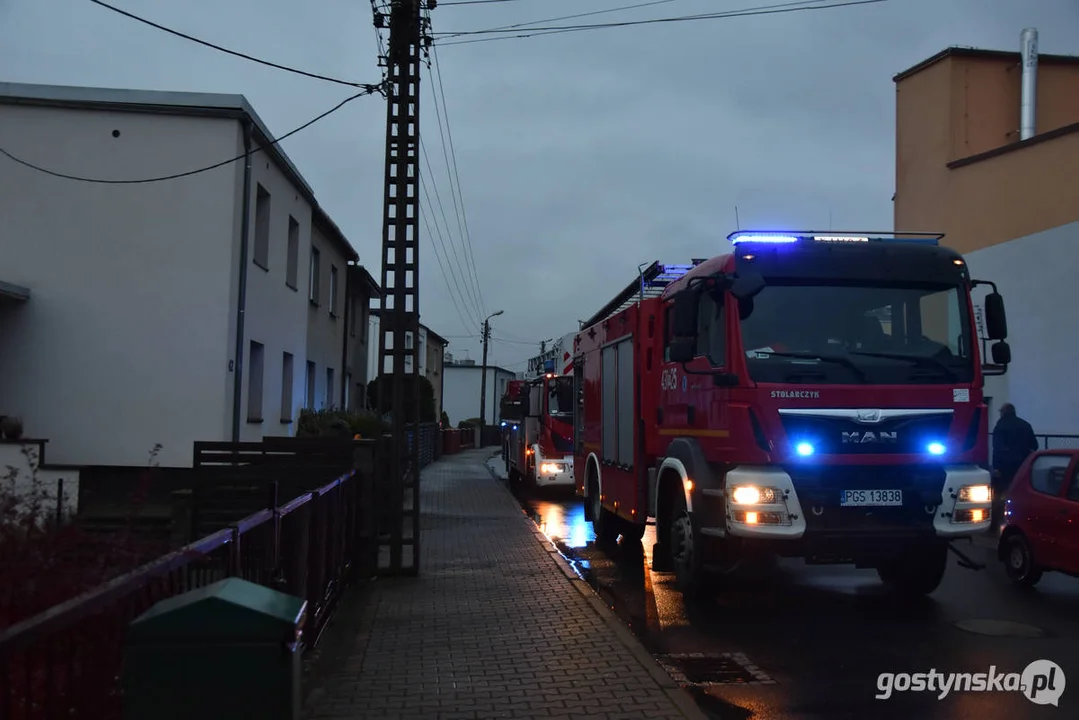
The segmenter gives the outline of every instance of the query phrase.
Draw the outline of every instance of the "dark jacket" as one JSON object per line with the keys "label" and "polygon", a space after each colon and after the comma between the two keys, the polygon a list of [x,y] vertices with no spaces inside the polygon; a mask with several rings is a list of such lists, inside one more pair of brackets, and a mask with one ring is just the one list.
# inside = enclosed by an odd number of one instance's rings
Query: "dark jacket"
{"label": "dark jacket", "polygon": [[1017,416],[1013,415],[1007,415],[1000,418],[993,431],[993,467],[1000,469],[1017,469],[1029,455],[1039,449],[1038,442],[1031,425]]}

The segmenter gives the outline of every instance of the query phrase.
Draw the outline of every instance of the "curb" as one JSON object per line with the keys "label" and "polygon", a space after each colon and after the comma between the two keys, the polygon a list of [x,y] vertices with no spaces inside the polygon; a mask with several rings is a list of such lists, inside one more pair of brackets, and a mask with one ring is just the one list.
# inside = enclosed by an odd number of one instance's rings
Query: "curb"
{"label": "curb", "polygon": [[[558,568],[593,610],[604,622],[688,720],[709,720],[709,716],[700,709],[689,693],[678,684],[613,611],[604,602],[588,583],[575,572],[552,541],[538,529],[531,519],[522,514],[520,518],[527,523],[533,535],[548,553]],[[501,488],[517,505],[517,501],[505,482],[488,464],[489,460],[499,455],[500,451],[484,459],[484,467]]]}

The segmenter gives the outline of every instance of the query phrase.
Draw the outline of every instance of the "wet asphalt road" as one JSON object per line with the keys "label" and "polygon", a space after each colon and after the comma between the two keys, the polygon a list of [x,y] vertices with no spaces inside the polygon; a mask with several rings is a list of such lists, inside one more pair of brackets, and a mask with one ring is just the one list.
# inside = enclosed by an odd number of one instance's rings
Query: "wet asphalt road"
{"label": "wet asphalt road", "polygon": [[[711,662],[714,678],[728,683],[690,687],[703,711],[722,720],[815,720],[883,718],[899,720],[990,720],[1079,717],[1079,580],[1048,573],[1033,592],[1011,586],[987,542],[967,549],[972,558],[988,563],[987,570],[971,571],[952,563],[941,589],[919,603],[903,605],[883,594],[875,572],[840,566],[808,566],[797,560],[778,560],[749,568],[712,598],[687,605],[675,589],[670,575],[649,570],[655,528],[649,528],[642,543],[597,548],[590,523],[584,520],[582,501],[569,493],[520,498],[525,511],[656,656],[675,670],[695,669],[667,655],[699,653],[709,656],[737,653],[739,664],[755,666],[771,684],[746,684],[753,678],[728,660]],[[1037,705],[1018,692],[953,692],[941,699],[931,692],[894,692],[889,699],[877,699],[879,673],[988,673],[993,665],[998,673],[1021,673],[1031,661],[1049,659],[1062,668],[1065,679],[1055,678],[1060,705]]]}

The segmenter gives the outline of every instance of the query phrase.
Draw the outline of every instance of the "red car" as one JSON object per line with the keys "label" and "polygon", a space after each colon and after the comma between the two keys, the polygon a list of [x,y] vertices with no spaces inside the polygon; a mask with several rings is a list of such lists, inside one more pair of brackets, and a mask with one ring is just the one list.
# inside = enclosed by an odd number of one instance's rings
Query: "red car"
{"label": "red car", "polygon": [[1007,576],[1018,585],[1034,586],[1045,571],[1056,571],[1079,578],[1079,450],[1041,450],[1028,457],[1017,473],[1005,496],[1005,508],[998,547],[998,558],[1004,563]]}

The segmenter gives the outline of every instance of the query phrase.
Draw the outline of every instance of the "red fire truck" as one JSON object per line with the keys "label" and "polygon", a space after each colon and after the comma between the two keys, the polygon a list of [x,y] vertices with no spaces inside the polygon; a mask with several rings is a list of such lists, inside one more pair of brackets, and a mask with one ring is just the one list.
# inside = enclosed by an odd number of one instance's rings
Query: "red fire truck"
{"label": "red fire truck", "polygon": [[[503,420],[504,446],[507,471],[511,484],[529,488],[574,487],[573,424],[574,401],[572,376],[547,372],[532,381],[522,381],[527,392],[527,404],[523,421],[516,422]],[[553,364],[548,364],[548,369],[553,368]]]}
{"label": "red fire truck", "polygon": [[[656,524],[655,568],[674,570],[680,590],[689,595],[732,571],[748,556],[762,551],[822,564],[841,563],[876,569],[884,584],[903,594],[931,594],[943,579],[950,547],[970,567],[976,567],[951,542],[989,530],[991,495],[987,458],[988,415],[982,392],[984,375],[1004,373],[1010,360],[1003,301],[994,284],[972,279],[961,255],[938,244],[943,234],[738,232],[728,237],[734,251],[680,267],[655,263],[583,326],[574,342],[576,487],[599,540],[640,539],[650,516]],[[982,366],[971,294],[979,284],[993,288],[984,300],[984,321],[994,363]]]}
{"label": "red fire truck", "polygon": [[510,433],[515,430],[523,423],[528,411],[529,403],[528,381],[520,380],[507,381],[506,389],[500,401],[500,420],[502,447],[502,454],[507,474],[510,470]]}

